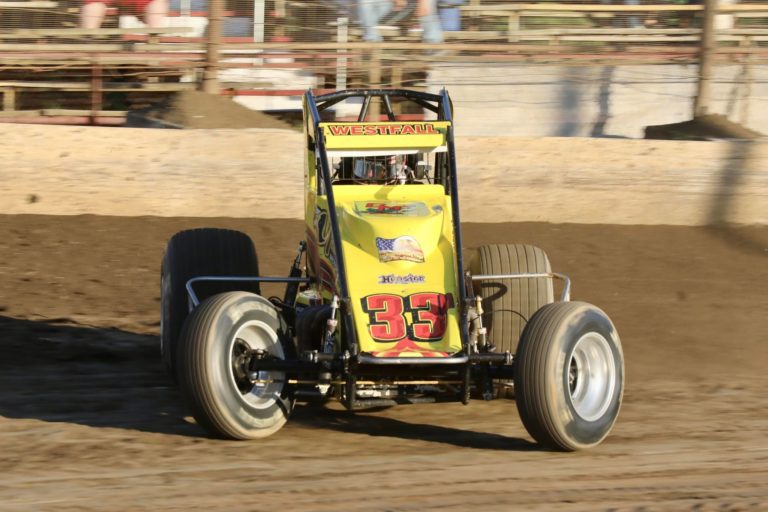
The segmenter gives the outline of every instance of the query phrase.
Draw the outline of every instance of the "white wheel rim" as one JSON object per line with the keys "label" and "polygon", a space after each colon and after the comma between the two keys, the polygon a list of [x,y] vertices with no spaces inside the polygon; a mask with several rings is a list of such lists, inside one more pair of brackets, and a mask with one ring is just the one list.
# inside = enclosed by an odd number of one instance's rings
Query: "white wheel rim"
{"label": "white wheel rim", "polygon": [[602,417],[611,405],[616,385],[617,371],[612,351],[608,342],[602,335],[596,332],[591,332],[582,336],[575,344],[568,361],[566,368],[568,375],[568,395],[572,405],[577,414],[586,421],[594,421]]}
{"label": "white wheel rim", "polygon": [[257,380],[267,382],[255,383],[246,391],[241,390],[235,377],[235,372],[232,361],[236,355],[235,351],[244,345],[251,350],[262,350],[279,359],[284,359],[284,354],[276,333],[264,322],[252,320],[241,325],[229,341],[227,355],[228,376],[231,385],[239,398],[249,406],[258,409],[265,409],[271,406],[278,400],[285,384],[285,374],[281,372],[267,371],[259,372]]}

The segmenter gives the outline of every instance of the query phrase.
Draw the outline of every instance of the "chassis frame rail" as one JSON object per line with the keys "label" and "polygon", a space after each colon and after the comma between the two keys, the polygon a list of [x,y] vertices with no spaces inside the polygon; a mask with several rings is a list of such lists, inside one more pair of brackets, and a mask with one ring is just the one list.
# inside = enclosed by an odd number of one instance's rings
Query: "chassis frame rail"
{"label": "chassis frame rail", "polygon": [[571,282],[569,277],[563,274],[550,272],[548,273],[526,273],[504,274],[480,275],[471,275],[471,281],[494,280],[515,279],[538,278],[549,278],[562,280],[564,283],[563,290],[559,301],[566,302],[570,301],[571,287]]}

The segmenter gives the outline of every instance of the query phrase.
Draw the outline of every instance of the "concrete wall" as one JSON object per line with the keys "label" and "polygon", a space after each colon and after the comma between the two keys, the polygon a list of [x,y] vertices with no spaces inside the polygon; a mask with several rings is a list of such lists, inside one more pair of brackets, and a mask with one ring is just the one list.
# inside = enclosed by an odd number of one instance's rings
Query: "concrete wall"
{"label": "concrete wall", "polygon": [[[297,132],[250,130],[169,130],[0,125],[0,199],[0,213],[23,214],[73,214],[288,218],[301,218],[303,205],[303,136]],[[768,141],[690,142],[579,138],[458,137],[457,142],[462,220],[480,222],[527,221],[622,224],[663,224],[696,225],[715,223],[768,224]]]}
{"label": "concrete wall", "polygon": [[[644,126],[679,122],[691,119],[693,99],[695,92],[697,67],[693,65],[624,65],[620,66],[546,65],[445,65],[435,65],[428,74],[428,86],[433,92],[443,87],[448,88],[458,112],[457,134],[469,136],[529,136],[556,137],[565,136],[642,138]],[[715,68],[712,113],[726,114],[731,120],[768,135],[768,66],[721,65]]]}

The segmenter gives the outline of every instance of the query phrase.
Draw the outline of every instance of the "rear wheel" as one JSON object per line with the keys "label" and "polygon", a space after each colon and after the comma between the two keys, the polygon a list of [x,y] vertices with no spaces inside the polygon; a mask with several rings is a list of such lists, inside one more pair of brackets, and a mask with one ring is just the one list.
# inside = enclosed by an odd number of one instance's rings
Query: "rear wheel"
{"label": "rear wheel", "polygon": [[[524,279],[486,280],[474,282],[474,293],[481,296],[483,309],[483,324],[487,328],[488,338],[495,346],[497,352],[506,352],[515,353],[522,332],[529,319],[540,307],[553,301],[553,286],[551,278],[526,278]],[[472,275],[490,275],[524,273],[551,273],[551,265],[545,252],[538,247],[521,244],[495,244],[482,246],[478,249],[472,262]],[[513,380],[500,380],[495,382],[495,392],[498,397],[514,398]]]}
{"label": "rear wheel", "polygon": [[[258,265],[256,253],[252,240],[245,234],[237,231],[214,228],[203,228],[178,232],[168,241],[161,268],[161,333],[160,340],[161,356],[165,367],[169,374],[175,378],[176,347],[182,326],[190,311],[186,283],[190,278],[202,276],[258,276]],[[258,283],[200,282],[195,285],[195,292],[200,300],[225,291],[240,290],[248,291],[258,294],[260,290]]]}
{"label": "rear wheel", "polygon": [[560,450],[570,451],[587,448],[599,444],[608,434],[617,418],[623,393],[624,377],[623,354],[618,334],[611,321],[603,311],[593,305],[581,302],[562,302],[544,306],[527,324],[516,355],[514,373],[517,407],[524,425],[533,438],[545,446]]}
{"label": "rear wheel", "polygon": [[249,375],[251,358],[256,357],[283,359],[296,357],[284,321],[271,303],[265,298],[245,292],[228,292],[206,299],[187,319],[180,337],[177,365],[180,390],[196,421],[214,436],[232,439],[255,439],[271,435],[284,425],[293,408],[293,399],[290,395],[285,372],[272,371],[259,372],[255,376]]}
{"label": "rear wheel", "polygon": [[[488,331],[488,337],[500,352],[506,351],[515,352],[521,334],[527,322],[534,313],[544,305],[553,302],[553,287],[551,278],[526,278],[520,279],[486,280],[474,282],[474,292],[481,296],[484,313],[483,322]],[[472,275],[483,275],[529,273],[547,273],[552,271],[547,256],[543,250],[534,246],[519,244],[495,244],[482,246],[478,249],[472,264]]]}

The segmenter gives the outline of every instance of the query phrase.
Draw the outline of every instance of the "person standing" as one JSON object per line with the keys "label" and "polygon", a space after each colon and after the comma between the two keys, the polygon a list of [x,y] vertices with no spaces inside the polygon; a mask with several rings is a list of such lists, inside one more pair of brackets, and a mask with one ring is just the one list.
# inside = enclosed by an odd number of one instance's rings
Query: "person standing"
{"label": "person standing", "polygon": [[419,18],[422,30],[422,41],[426,43],[431,43],[435,44],[443,42],[443,36],[440,18],[438,13],[437,0],[418,0],[416,10],[416,14]]}
{"label": "person standing", "polygon": [[[393,12],[402,12],[407,6],[406,0],[358,0],[358,18],[363,28],[363,40],[367,42],[380,42],[384,40],[378,30],[378,26],[383,18]],[[428,43],[443,43],[443,36],[437,9],[437,0],[417,0],[415,13],[419,20],[423,31],[422,36],[422,41]]]}
{"label": "person standing", "polygon": [[107,8],[114,3],[124,14],[130,14],[141,15],[145,24],[149,27],[155,28],[164,26],[164,21],[168,11],[168,0],[85,0],[80,10],[80,28],[91,29],[95,29],[100,28],[106,14]]}

